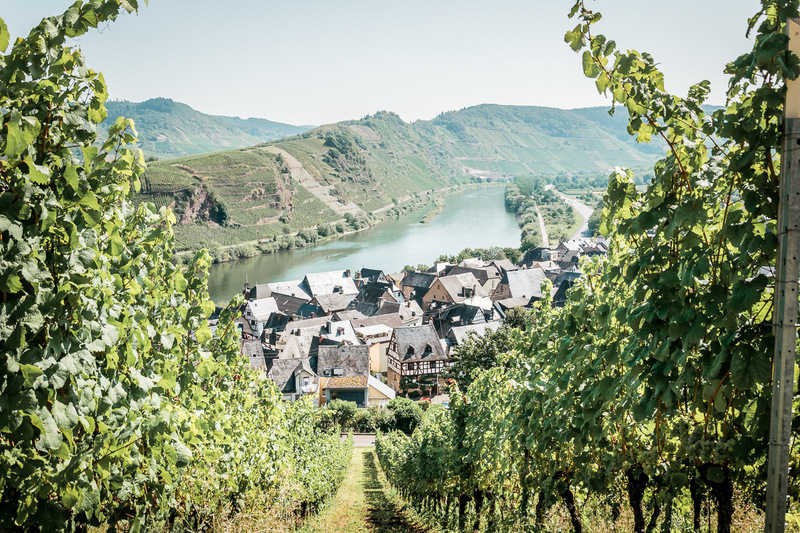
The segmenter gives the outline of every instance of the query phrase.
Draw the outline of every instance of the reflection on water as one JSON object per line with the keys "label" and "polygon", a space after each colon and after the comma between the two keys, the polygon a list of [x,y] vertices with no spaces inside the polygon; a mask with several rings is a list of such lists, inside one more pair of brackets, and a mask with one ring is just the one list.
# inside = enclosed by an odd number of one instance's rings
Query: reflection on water
{"label": "reflection on water", "polygon": [[309,272],[350,269],[354,272],[364,267],[382,270],[387,273],[400,271],[405,265],[430,264],[440,255],[457,253],[468,247],[518,247],[520,243],[520,232],[513,213],[505,210],[503,186],[455,193],[446,197],[447,207],[430,224],[420,224],[420,219],[426,214],[424,210],[384,222],[369,229],[319,246],[254,257],[233,262],[213,265],[210,272],[209,291],[213,301],[224,302],[241,290],[247,277],[250,284],[299,279]]}

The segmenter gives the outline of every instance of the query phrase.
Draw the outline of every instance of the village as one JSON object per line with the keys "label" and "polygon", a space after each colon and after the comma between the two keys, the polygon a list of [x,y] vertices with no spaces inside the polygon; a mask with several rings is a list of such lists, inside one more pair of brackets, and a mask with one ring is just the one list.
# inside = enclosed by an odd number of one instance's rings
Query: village
{"label": "village", "polygon": [[[273,380],[285,401],[295,401],[308,395],[320,408],[335,399],[353,402],[360,408],[385,405],[397,396],[446,404],[448,399],[442,374],[449,367],[456,350],[470,335],[482,335],[488,330],[498,330],[509,310],[516,308],[529,309],[537,300],[550,299],[555,306],[563,306],[569,290],[581,274],[579,263],[580,257],[606,255],[607,243],[601,239],[575,238],[554,247],[538,247],[527,250],[519,264],[506,260],[466,259],[457,264],[438,263],[428,270],[387,274],[380,270],[364,268],[359,271],[341,270],[308,274],[298,280],[244,286],[245,303],[239,321],[242,333],[242,351],[263,378]],[[549,295],[541,293],[547,279],[552,283]]]}

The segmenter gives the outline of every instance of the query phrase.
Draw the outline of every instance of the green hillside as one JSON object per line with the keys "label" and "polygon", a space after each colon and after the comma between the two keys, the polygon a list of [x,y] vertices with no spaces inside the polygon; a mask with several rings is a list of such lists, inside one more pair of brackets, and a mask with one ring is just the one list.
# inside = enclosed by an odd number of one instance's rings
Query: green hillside
{"label": "green hillside", "polygon": [[169,158],[206,153],[248,146],[301,133],[310,130],[311,126],[295,126],[262,119],[229,117],[207,115],[195,110],[187,105],[164,98],[157,98],[138,103],[119,101],[107,102],[108,118],[100,127],[107,126],[120,116],[134,119],[139,136],[138,147],[142,148],[147,157]]}
{"label": "green hillside", "polygon": [[359,217],[403,203],[422,192],[488,179],[502,179],[521,175],[584,172],[604,173],[616,166],[639,168],[651,166],[657,156],[654,146],[641,147],[622,139],[617,119],[603,114],[535,107],[484,105],[442,114],[431,121],[404,122],[394,113],[382,112],[357,120],[323,126],[299,135],[247,148],[150,163],[140,197],[174,209],[179,222],[176,232],[179,248],[216,247],[251,241],[267,240],[322,224]]}

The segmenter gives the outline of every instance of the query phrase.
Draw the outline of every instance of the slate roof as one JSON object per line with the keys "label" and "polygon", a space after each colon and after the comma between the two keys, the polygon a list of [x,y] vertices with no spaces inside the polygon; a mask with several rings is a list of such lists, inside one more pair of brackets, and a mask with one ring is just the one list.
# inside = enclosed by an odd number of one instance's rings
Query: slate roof
{"label": "slate roof", "polygon": [[267,321],[271,314],[280,312],[279,311],[275,298],[271,297],[248,301],[247,305],[251,314],[256,321],[261,322]]}
{"label": "slate roof", "polygon": [[290,317],[287,315],[279,312],[277,313],[273,313],[265,324],[264,329],[266,330],[270,329],[276,332],[284,331],[287,325],[290,321]]}
{"label": "slate roof", "polygon": [[449,359],[445,353],[433,327],[429,324],[421,326],[407,327],[395,329],[393,335],[394,345],[401,362],[432,361]]}
{"label": "slate roof", "polygon": [[470,295],[479,296],[487,296],[487,293],[474,275],[468,272],[468,273],[446,276],[438,278],[446,291],[454,301],[460,301],[467,297],[464,294],[464,288],[474,291]]}
{"label": "slate roof", "polygon": [[360,289],[358,294],[355,299],[360,302],[378,304],[382,298],[386,301],[390,301],[387,297],[395,299],[402,299],[402,295],[397,294],[397,290],[392,283],[382,282],[366,282]]}
{"label": "slate roof", "polygon": [[499,270],[501,274],[505,272],[514,271],[519,269],[519,267],[513,264],[510,260],[506,259],[501,259],[499,260],[492,260],[491,264],[495,265]]}
{"label": "slate roof", "polygon": [[241,349],[242,354],[247,355],[252,369],[266,371],[266,363],[262,344],[260,339],[243,339]]}
{"label": "slate roof", "polygon": [[508,299],[498,300],[494,302],[495,306],[504,318],[506,312],[510,309],[517,307],[527,307],[530,303],[531,299],[522,297],[513,297]]}
{"label": "slate roof", "polygon": [[370,368],[369,353],[369,347],[365,345],[344,345],[340,346],[319,346],[318,353],[317,368],[319,375],[325,375],[326,370],[336,368],[341,368],[344,374],[339,377],[363,376],[365,377],[369,375]]}
{"label": "slate roof", "polygon": [[267,284],[268,296],[276,297],[278,295],[289,296],[302,299],[307,301],[313,296],[302,287],[302,280],[292,280],[288,281],[276,282]]}
{"label": "slate roof", "polygon": [[511,297],[515,298],[519,297],[532,298],[542,298],[541,283],[547,278],[541,269],[529,269],[509,272],[505,274],[500,285],[506,284],[509,288],[511,293]]}
{"label": "slate roof", "polygon": [[370,317],[374,315],[378,312],[379,308],[377,304],[373,303],[361,302],[353,300],[348,305],[345,310],[346,313],[351,311],[356,312],[365,317]]}
{"label": "slate roof", "polygon": [[314,376],[316,375],[312,370],[308,357],[301,359],[277,359],[272,362],[272,367],[267,376],[275,382],[280,392],[285,393],[293,393],[297,392],[294,377],[295,373],[300,371],[305,370]]}
{"label": "slate roof", "polygon": [[355,294],[346,294],[335,293],[331,294],[321,294],[313,298],[312,303],[316,302],[316,303],[326,315],[346,309],[350,303],[355,298]]}
{"label": "slate roof", "polygon": [[280,311],[290,316],[297,315],[300,307],[309,301],[305,298],[300,298],[277,294],[273,294],[277,306]]}
{"label": "slate roof", "polygon": [[388,314],[384,315],[377,315],[372,317],[356,318],[351,319],[351,322],[355,328],[367,327],[375,325],[384,325],[393,329],[405,326],[404,325],[404,319],[398,314]]}
{"label": "slate roof", "polygon": [[456,275],[470,273],[476,278],[481,285],[485,285],[489,278],[489,274],[486,269],[482,268],[471,268],[463,266],[456,266],[447,271],[447,276],[451,276]]}
{"label": "slate roof", "polygon": [[479,336],[484,336],[487,331],[496,331],[502,324],[501,320],[477,324],[458,326],[452,328],[448,337],[453,339],[457,345],[462,344],[472,332]]}
{"label": "slate roof", "polygon": [[372,281],[378,281],[386,278],[382,270],[371,269],[367,268],[362,268],[360,272],[360,278],[365,280]]}
{"label": "slate roof", "polygon": [[308,318],[314,318],[326,315],[321,307],[317,305],[310,303],[303,303],[297,310],[295,314],[298,316]]}
{"label": "slate roof", "polygon": [[256,300],[266,298],[271,295],[271,290],[267,284],[257,284],[251,288],[248,297],[249,300]]}
{"label": "slate roof", "polygon": [[363,376],[337,377],[333,377],[328,380],[325,389],[364,389],[368,388],[369,378],[368,374]]}
{"label": "slate roof", "polygon": [[430,287],[437,278],[435,274],[416,272],[409,273],[403,278],[402,283],[403,287],[412,287],[416,289],[421,289],[428,290]]}
{"label": "slate roof", "polygon": [[564,280],[559,286],[556,290],[552,298],[553,304],[557,307],[562,307],[565,305],[567,298],[567,292],[571,289],[575,282],[571,280]]}
{"label": "slate roof", "polygon": [[306,274],[300,285],[300,287],[313,297],[323,294],[333,294],[338,286],[341,294],[357,294],[358,292],[353,279],[349,276],[349,271],[343,270],[336,270],[327,272]]}
{"label": "slate roof", "polygon": [[465,326],[471,324],[485,322],[485,318],[482,308],[464,304],[452,304],[431,313],[430,320],[430,324],[434,327],[440,339],[446,337],[454,326]]}

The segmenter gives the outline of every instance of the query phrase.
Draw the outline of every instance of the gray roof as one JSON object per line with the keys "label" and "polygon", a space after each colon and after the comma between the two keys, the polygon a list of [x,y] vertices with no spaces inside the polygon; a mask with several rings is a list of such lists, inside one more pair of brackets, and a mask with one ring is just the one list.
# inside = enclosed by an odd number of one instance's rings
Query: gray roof
{"label": "gray roof", "polygon": [[454,301],[460,301],[467,297],[464,293],[464,288],[473,290],[472,296],[488,296],[486,292],[476,277],[470,272],[460,274],[441,277],[439,279],[447,292]]}
{"label": "gray roof", "polygon": [[401,284],[405,287],[411,287],[419,289],[428,289],[438,277],[434,274],[417,272],[409,272],[403,279]]}
{"label": "gray roof", "polygon": [[401,361],[405,362],[445,360],[449,359],[445,353],[432,325],[427,324],[422,326],[396,328],[393,334],[393,338],[396,344],[396,349]]}
{"label": "gray roof", "polygon": [[311,369],[309,358],[301,359],[277,359],[272,362],[272,367],[268,373],[268,377],[275,382],[279,390],[283,393],[292,393],[296,392],[295,382],[293,378],[296,372],[303,370],[309,372],[313,377],[317,374]]}
{"label": "gray roof", "polygon": [[366,327],[380,324],[385,325],[391,328],[396,328],[404,326],[404,321],[400,314],[394,313],[396,314],[391,314],[377,315],[372,317],[356,318],[350,318],[351,322],[355,328]]}
{"label": "gray roof", "polygon": [[478,324],[453,327],[447,337],[454,339],[456,344],[459,345],[463,343],[472,332],[479,336],[484,336],[488,330],[495,331],[499,328],[502,323],[501,321],[494,321]]}
{"label": "gray roof", "polygon": [[346,294],[335,293],[331,294],[321,294],[314,297],[312,303],[316,302],[316,303],[325,313],[329,315],[335,312],[345,310],[354,299],[356,295],[354,294]]}
{"label": "gray roof", "polygon": [[290,316],[296,315],[301,307],[309,301],[305,298],[300,298],[279,294],[273,293],[278,309],[282,312]]}
{"label": "gray roof", "polygon": [[502,259],[500,260],[495,260],[491,261],[491,264],[495,265],[501,272],[505,272],[514,271],[519,269],[519,267],[513,264],[510,260],[506,259]]}
{"label": "gray roof", "polygon": [[541,269],[530,269],[526,270],[521,270],[506,272],[500,284],[507,284],[513,298],[522,297],[529,298],[542,298],[541,285],[547,278]]}
{"label": "gray roof", "polygon": [[300,285],[301,288],[307,292],[313,297],[323,294],[333,294],[338,286],[341,290],[337,292],[344,294],[357,294],[358,292],[353,279],[349,275],[349,271],[341,270],[307,274]]}
{"label": "gray roof", "polygon": [[275,298],[269,297],[249,301],[247,304],[254,319],[259,322],[267,321],[272,313],[278,313],[279,311]]}
{"label": "gray roof", "polygon": [[255,370],[266,369],[266,364],[262,343],[260,339],[242,339],[241,353],[249,357],[250,367]]}
{"label": "gray roof", "polygon": [[[448,271],[447,275],[450,276],[469,273],[473,274],[478,281],[482,285],[486,284],[489,278],[489,272],[484,268],[473,268],[465,266],[455,266]],[[494,267],[492,270],[497,271]],[[500,277],[498,275],[494,277]]]}
{"label": "gray roof", "polygon": [[370,368],[369,351],[369,347],[365,345],[344,345],[340,346],[319,346],[318,353],[317,367],[319,375],[325,375],[327,369],[341,368],[343,372],[341,377],[362,376],[369,375]]}

